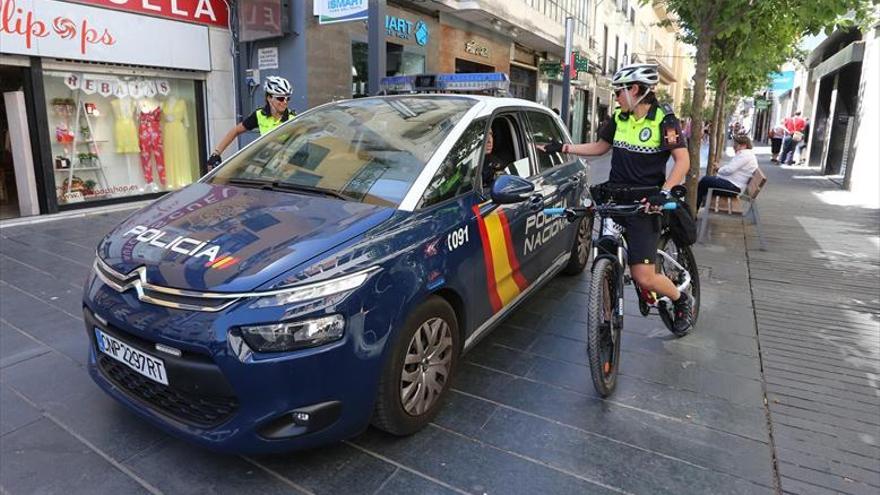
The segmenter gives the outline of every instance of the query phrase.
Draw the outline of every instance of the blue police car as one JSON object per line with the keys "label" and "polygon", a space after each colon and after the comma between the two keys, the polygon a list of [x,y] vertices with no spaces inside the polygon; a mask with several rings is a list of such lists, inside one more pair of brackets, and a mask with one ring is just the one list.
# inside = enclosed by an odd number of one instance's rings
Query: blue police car
{"label": "blue police car", "polygon": [[271,452],[309,447],[355,436],[370,424],[396,435],[414,434],[435,416],[449,388],[462,355],[538,287],[559,272],[578,273],[587,265],[590,226],[543,216],[542,207],[576,205],[587,196],[586,165],[571,155],[538,153],[535,145],[555,140],[570,142],[559,118],[544,107],[525,100],[458,94],[402,94],[337,102],[316,107],[252,143],[207,176],[133,214],[102,240],[84,294],[84,315],[90,342],[89,371],[95,382],[112,397],[166,431],[214,449],[235,452]]}

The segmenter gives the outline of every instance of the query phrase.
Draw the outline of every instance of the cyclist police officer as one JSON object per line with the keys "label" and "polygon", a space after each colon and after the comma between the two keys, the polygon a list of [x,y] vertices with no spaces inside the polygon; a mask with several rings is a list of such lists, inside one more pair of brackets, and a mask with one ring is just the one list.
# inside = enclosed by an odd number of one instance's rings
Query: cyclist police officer
{"label": "cyclist police officer", "polygon": [[259,129],[260,135],[264,135],[271,131],[294,116],[295,112],[291,111],[288,106],[292,92],[291,84],[287,79],[277,76],[268,76],[264,85],[266,104],[253,112],[225,135],[210,156],[207,162],[209,169],[214,167],[221,162],[221,154],[230,143],[240,134],[255,129]]}
{"label": "cyclist police officer", "polygon": [[[666,200],[672,187],[683,182],[689,169],[689,158],[679,122],[669,105],[659,104],[654,93],[654,87],[659,81],[657,66],[650,64],[634,64],[623,67],[614,74],[612,84],[619,107],[599,130],[597,142],[582,144],[562,144],[554,141],[544,147],[547,153],[561,152],[587,156],[602,155],[613,147],[609,185],[627,187],[659,187],[659,193],[641,199],[655,212]],[[677,334],[686,332],[691,324],[692,302],[689,295],[679,291],[671,280],[663,274],[656,271],[654,265],[659,237],[659,223],[653,214],[617,219],[624,226],[631,274],[641,288],[670,298],[674,303],[674,326]],[[666,176],[666,164],[671,153],[675,165],[670,174]]]}

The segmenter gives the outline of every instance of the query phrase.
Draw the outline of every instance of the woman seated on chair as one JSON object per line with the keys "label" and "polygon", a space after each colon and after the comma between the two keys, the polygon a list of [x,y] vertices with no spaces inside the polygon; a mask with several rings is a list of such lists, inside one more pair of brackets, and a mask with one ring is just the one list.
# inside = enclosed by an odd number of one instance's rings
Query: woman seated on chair
{"label": "woman seated on chair", "polygon": [[709,188],[716,189],[719,196],[735,196],[744,190],[750,178],[758,167],[757,160],[753,152],[751,139],[746,134],[738,134],[733,137],[735,156],[717,171],[717,175],[711,176],[705,176],[699,180],[697,200],[698,208],[704,204]]}

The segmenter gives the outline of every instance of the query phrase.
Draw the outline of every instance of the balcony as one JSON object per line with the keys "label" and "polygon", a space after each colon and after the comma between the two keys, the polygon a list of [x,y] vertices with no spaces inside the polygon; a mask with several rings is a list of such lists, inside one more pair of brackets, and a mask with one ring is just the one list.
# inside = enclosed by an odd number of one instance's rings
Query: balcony
{"label": "balcony", "polygon": [[661,55],[650,55],[646,57],[646,62],[658,65],[658,72],[660,76],[660,82],[663,84],[669,84],[677,82],[674,71],[674,67],[671,56]]}

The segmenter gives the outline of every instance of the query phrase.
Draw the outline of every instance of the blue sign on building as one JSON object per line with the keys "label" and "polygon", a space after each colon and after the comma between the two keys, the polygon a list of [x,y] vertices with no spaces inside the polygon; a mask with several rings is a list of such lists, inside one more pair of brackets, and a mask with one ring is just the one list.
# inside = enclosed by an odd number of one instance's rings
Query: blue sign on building
{"label": "blue sign on building", "polygon": [[416,43],[422,46],[427,45],[429,38],[429,32],[427,24],[421,20],[414,22],[401,17],[386,15],[385,23],[387,36],[395,36],[401,39],[409,39],[414,35]]}
{"label": "blue sign on building", "polygon": [[793,89],[795,71],[785,71],[771,74],[771,89],[777,93],[781,93]]}

